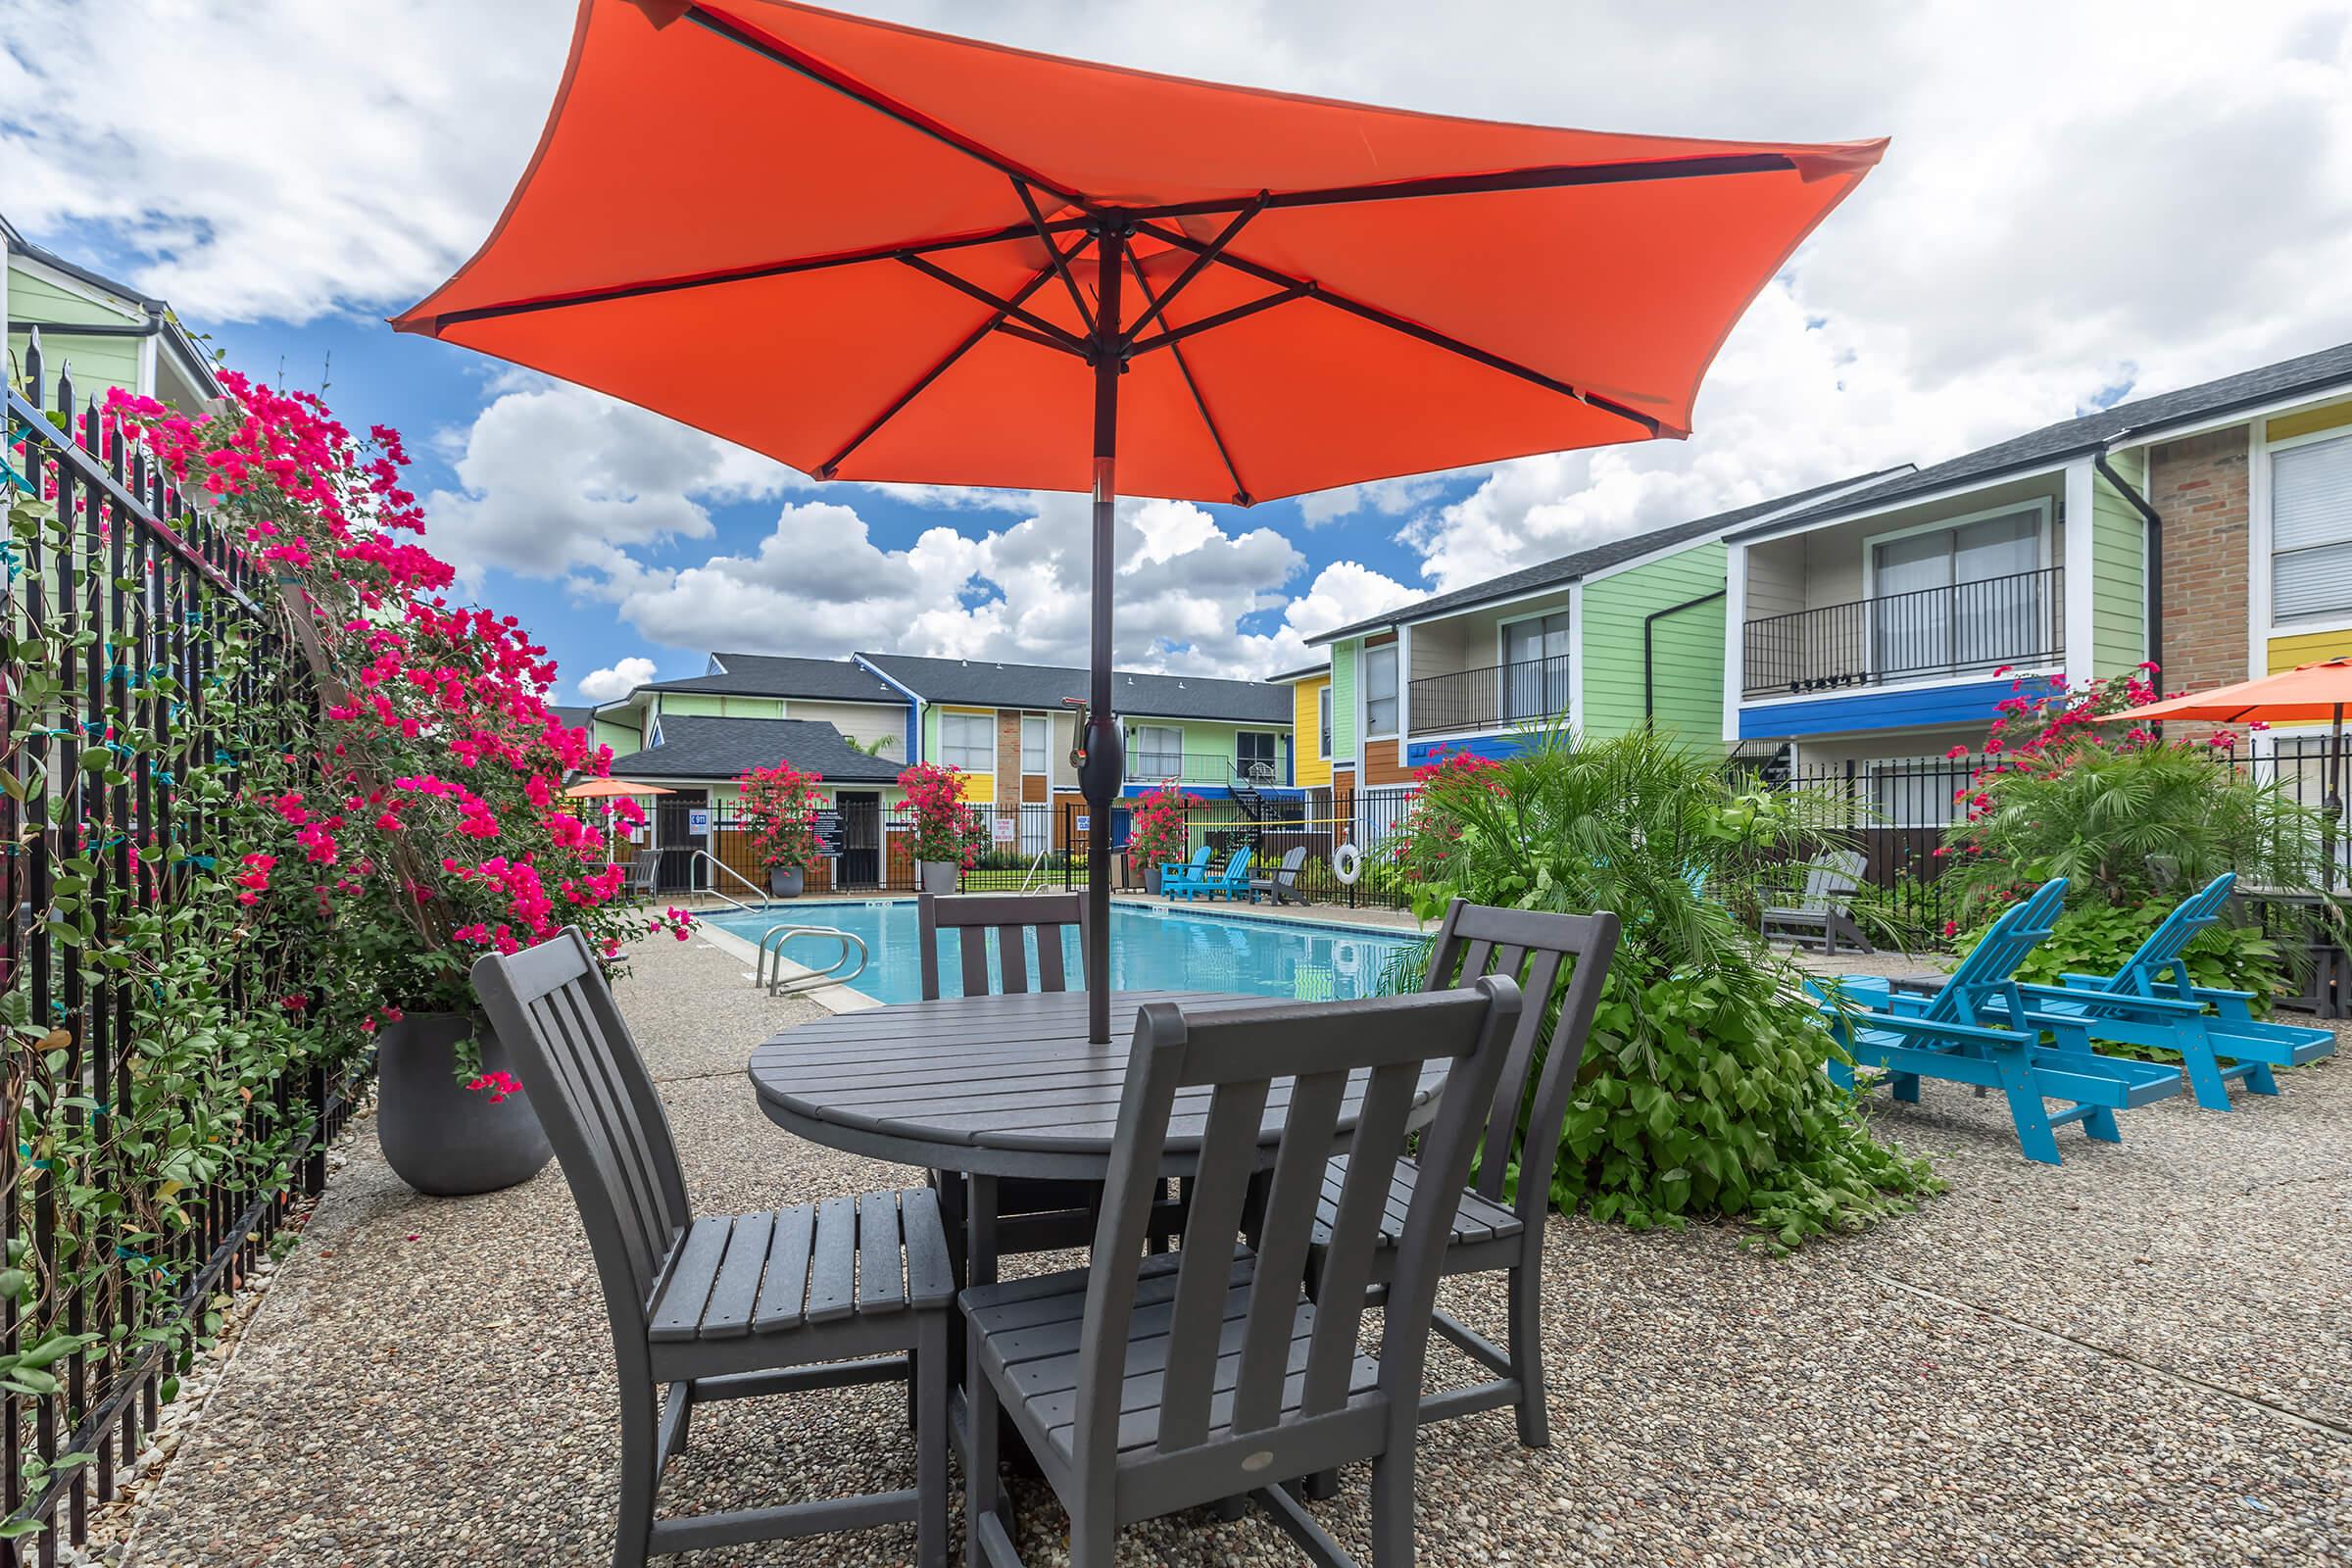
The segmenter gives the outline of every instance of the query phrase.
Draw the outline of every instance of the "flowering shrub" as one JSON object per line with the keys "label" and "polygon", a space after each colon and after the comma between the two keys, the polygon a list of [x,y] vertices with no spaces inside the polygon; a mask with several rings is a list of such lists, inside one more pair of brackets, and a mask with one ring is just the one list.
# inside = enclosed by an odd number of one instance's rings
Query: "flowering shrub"
{"label": "flowering shrub", "polygon": [[1184,793],[1172,779],[1153,787],[1141,797],[1131,813],[1129,852],[1132,863],[1140,870],[1181,862],[1188,858],[1189,831],[1188,809],[1203,805],[1200,798]]}
{"label": "flowering shrub", "polygon": [[976,863],[982,829],[978,816],[963,800],[963,773],[957,768],[927,762],[909,765],[897,779],[906,796],[900,811],[912,828],[910,854],[916,861],[952,862],[968,871]]}
{"label": "flowering shrub", "polygon": [[818,788],[822,774],[801,772],[786,761],[770,767],[756,767],[740,775],[741,802],[758,862],[763,868],[806,866],[818,857],[814,820],[824,802]]}
{"label": "flowering shrub", "polygon": [[1463,828],[1462,814],[1452,803],[1467,792],[1494,792],[1501,787],[1500,768],[1494,762],[1467,751],[1446,755],[1441,747],[1430,761],[1413,769],[1416,790],[1413,803],[1389,841],[1377,850],[1377,858],[1390,863],[1407,884],[1441,883],[1448,879],[1458,858]]}

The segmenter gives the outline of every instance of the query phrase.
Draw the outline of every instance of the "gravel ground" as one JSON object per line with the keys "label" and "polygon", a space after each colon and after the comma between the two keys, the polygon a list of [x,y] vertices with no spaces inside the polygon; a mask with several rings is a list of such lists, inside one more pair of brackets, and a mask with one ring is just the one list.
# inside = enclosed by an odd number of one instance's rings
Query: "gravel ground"
{"label": "gravel ground", "polygon": [[[1427,1430],[1419,1500],[1421,1561],[1436,1564],[2352,1564],[2352,1220],[2341,1194],[2352,1169],[2352,1066],[2333,1063],[2284,1076],[2286,1094],[2221,1116],[2176,1102],[2127,1115],[2118,1149],[2062,1132],[2062,1169],[2019,1160],[2001,1102],[1933,1085],[1923,1104],[1876,1111],[1882,1133],[1936,1159],[1953,1192],[1871,1233],[1774,1260],[1721,1229],[1650,1236],[1555,1217],[1545,1249],[1553,1447],[1520,1450],[1505,1411]],[[141,1565],[598,1564],[607,1559],[615,1417],[606,1329],[590,1259],[559,1172],[472,1200],[421,1200],[391,1177],[364,1132],[145,1511],[127,1556]],[[716,1212],[901,1183],[912,1174],[789,1138],[760,1117],[740,1076],[749,1043],[815,1008],[754,992],[738,957],[702,942],[650,945],[620,997],[661,1082],[699,1205]],[[695,1450],[668,1474],[669,1507],[735,1505],[911,1483],[896,1389],[863,1389],[716,1407],[697,1415]],[[1294,1563],[1289,1543],[1258,1517],[1218,1524],[1196,1512],[1127,1531],[1122,1564]],[[879,1531],[673,1560],[695,1565],[904,1563],[912,1532]],[[1027,1560],[1062,1562],[1058,1511],[1043,1491],[1017,1488]],[[1363,1476],[1318,1512],[1341,1540],[1363,1551]],[[1447,1287],[1448,1305],[1499,1337],[1494,1294],[1472,1281]],[[1448,1353],[1432,1377],[1467,1375]]]}

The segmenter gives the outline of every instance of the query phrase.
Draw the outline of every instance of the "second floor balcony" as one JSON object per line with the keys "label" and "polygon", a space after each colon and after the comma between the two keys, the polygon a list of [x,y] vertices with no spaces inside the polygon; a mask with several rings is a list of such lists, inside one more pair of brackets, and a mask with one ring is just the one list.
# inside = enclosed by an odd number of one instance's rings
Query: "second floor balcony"
{"label": "second floor balcony", "polygon": [[[1231,755],[1140,748],[1131,743],[1126,755],[1125,778],[1127,783],[1146,784],[1173,781],[1185,786],[1232,786],[1236,777],[1235,760]],[[1254,783],[1277,782],[1277,764],[1263,759],[1245,764]]]}
{"label": "second floor balcony", "polygon": [[1540,723],[1566,714],[1571,703],[1570,656],[1559,656],[1465,670],[1413,680],[1409,689],[1408,734],[1412,736],[1494,730],[1524,723]]}
{"label": "second floor balcony", "polygon": [[1742,629],[1742,696],[1749,699],[1821,693],[1914,680],[1988,674],[2002,666],[2042,666],[2062,660],[2065,645],[2063,567],[2055,567],[1866,599],[1749,620]]}

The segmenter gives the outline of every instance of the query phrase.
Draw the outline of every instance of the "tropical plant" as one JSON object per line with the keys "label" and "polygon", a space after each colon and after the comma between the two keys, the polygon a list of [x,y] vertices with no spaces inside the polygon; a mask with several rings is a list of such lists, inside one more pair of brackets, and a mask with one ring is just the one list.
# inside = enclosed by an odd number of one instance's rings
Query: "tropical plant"
{"label": "tropical plant", "polygon": [[868,741],[862,741],[853,736],[844,734],[843,741],[853,751],[870,758],[878,758],[898,745],[898,737],[890,734],[879,735]]}
{"label": "tropical plant", "polygon": [[755,767],[739,775],[740,802],[758,865],[766,868],[807,866],[817,858],[816,815],[823,807],[820,773],[800,771],[786,760],[770,766]]}
{"label": "tropical plant", "polygon": [[1131,861],[1140,871],[1184,861],[1189,855],[1189,810],[1202,805],[1200,798],[1187,794],[1171,779],[1152,787],[1140,798],[1131,812],[1129,852]]}
{"label": "tropical plant", "polygon": [[1877,1145],[1823,1068],[1833,1045],[1793,967],[1704,889],[1754,884],[1763,867],[1828,831],[1805,797],[1745,791],[1725,776],[1719,758],[1683,747],[1645,727],[1597,743],[1549,726],[1521,732],[1519,752],[1496,763],[1434,769],[1394,854],[1415,882],[1415,910],[1431,918],[1455,895],[1491,905],[1564,911],[1615,909],[1624,930],[1578,1076],[1550,1196],[1562,1209],[1585,1203],[1594,1217],[1647,1228],[1715,1213],[1746,1220],[1781,1248],[1896,1211],[1933,1183],[1926,1166]]}
{"label": "tropical plant", "polygon": [[976,862],[983,830],[978,816],[964,801],[964,775],[959,768],[922,761],[903,770],[897,780],[906,796],[899,811],[911,828],[909,852],[916,861],[952,862],[968,871]]}

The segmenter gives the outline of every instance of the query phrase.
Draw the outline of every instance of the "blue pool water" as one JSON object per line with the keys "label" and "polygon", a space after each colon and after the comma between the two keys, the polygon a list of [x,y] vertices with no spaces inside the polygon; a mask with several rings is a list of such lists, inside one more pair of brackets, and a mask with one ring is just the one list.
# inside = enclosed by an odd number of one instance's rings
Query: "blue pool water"
{"label": "blue pool water", "polygon": [[[1297,1000],[1342,1000],[1376,994],[1387,962],[1417,944],[1411,936],[1379,931],[1238,917],[1120,901],[1111,907],[1111,983],[1115,990],[1192,990],[1232,992]],[[703,921],[756,942],[770,927],[785,923],[832,926],[857,934],[867,943],[871,962],[853,986],[886,1004],[920,1000],[917,911],[912,900],[892,901],[797,901],[762,911],[699,916]],[[834,946],[803,938],[786,951],[796,961],[829,964]],[[945,995],[961,995],[958,965],[945,949],[953,934],[943,933],[942,984]],[[1065,962],[1073,989],[1079,984],[1079,952],[1076,931],[1065,932]],[[1035,937],[1028,936],[1029,972],[1035,974]]]}

